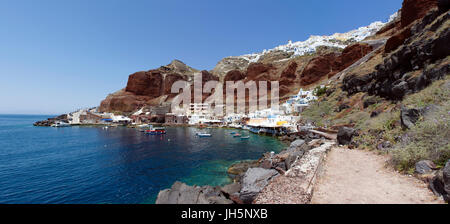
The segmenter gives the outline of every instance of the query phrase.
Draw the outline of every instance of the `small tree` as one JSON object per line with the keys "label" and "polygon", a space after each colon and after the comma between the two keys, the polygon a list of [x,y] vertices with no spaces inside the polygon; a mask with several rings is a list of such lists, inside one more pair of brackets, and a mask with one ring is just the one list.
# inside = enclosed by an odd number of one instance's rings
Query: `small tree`
{"label": "small tree", "polygon": [[313,94],[318,97],[322,96],[322,95],[326,94],[327,88],[326,86],[318,86],[313,90]]}

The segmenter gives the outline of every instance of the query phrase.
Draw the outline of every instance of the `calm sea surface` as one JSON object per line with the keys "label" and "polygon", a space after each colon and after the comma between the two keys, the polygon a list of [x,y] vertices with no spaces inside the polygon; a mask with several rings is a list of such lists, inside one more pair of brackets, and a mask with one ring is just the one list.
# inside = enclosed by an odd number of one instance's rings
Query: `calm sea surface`
{"label": "calm sea surface", "polygon": [[176,181],[181,181],[191,185],[224,185],[231,182],[226,173],[228,166],[240,160],[257,159],[265,152],[272,151],[278,152],[283,148],[282,144],[274,138],[250,134],[245,131],[237,131],[245,135],[251,135],[249,141],[231,137],[232,130],[220,129],[204,129],[200,131],[212,133],[213,138],[197,138],[194,134],[200,130],[193,128],[168,128],[166,136],[149,136],[129,128],[111,128],[107,130],[94,127],[80,127],[58,128],[33,127],[32,122],[45,119],[50,116],[0,115],[0,204],[5,203],[55,203],[59,204],[76,203],[91,204],[114,203],[154,203],[158,192],[162,189],[168,188]]}

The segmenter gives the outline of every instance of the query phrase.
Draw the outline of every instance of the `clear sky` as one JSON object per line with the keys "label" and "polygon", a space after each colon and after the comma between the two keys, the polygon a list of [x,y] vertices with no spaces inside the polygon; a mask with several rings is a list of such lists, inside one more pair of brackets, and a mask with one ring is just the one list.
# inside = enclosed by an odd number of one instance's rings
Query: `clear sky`
{"label": "clear sky", "polygon": [[225,57],[257,52],[284,44],[289,40],[296,41],[306,40],[310,35],[328,35],[338,32],[345,32],[369,24],[374,21],[385,21],[401,7],[402,0],[262,0],[167,0],[161,1],[137,0],[0,0],[0,113],[43,114],[56,114],[70,112],[80,108],[96,106],[109,94],[125,87],[128,75],[138,71],[153,69],[177,59],[197,69],[211,70],[218,61]]}

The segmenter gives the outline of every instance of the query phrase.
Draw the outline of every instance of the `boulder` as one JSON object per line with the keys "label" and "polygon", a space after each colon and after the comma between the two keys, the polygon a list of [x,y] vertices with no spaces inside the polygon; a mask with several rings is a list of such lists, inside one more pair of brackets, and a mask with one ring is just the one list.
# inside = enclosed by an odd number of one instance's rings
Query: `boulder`
{"label": "boulder", "polygon": [[297,147],[295,148],[301,147],[306,144],[305,140],[299,139],[291,143],[290,148]]}
{"label": "boulder", "polygon": [[219,189],[209,186],[200,187],[196,186],[187,186],[185,183],[177,182],[169,189],[164,190],[159,193],[155,204],[232,204],[233,202],[225,197]]}
{"label": "boulder", "polygon": [[433,172],[434,169],[436,169],[436,165],[431,161],[427,160],[423,160],[418,162],[415,164],[415,172],[418,174],[428,174],[432,172]]}
{"label": "boulder", "polygon": [[445,190],[448,196],[449,194],[450,196],[450,159],[446,164],[443,170],[443,179]]}
{"label": "boulder", "polygon": [[440,197],[446,195],[444,183],[443,178],[443,172],[441,171],[435,175],[429,183],[429,187],[432,192],[437,196]]}
{"label": "boulder", "polygon": [[405,107],[404,106],[401,110],[401,124],[403,128],[407,129],[411,129],[416,123],[420,117],[422,113],[421,110],[417,109],[409,109]]}
{"label": "boulder", "polygon": [[364,108],[368,108],[370,106],[378,103],[379,101],[375,98],[377,97],[370,97],[366,99],[365,99],[363,104]]}
{"label": "boulder", "polygon": [[222,193],[223,193],[227,196],[229,196],[240,192],[241,188],[241,185],[238,183],[233,183],[228,185],[227,185],[221,188]]}
{"label": "boulder", "polygon": [[278,175],[278,172],[274,170],[270,170],[261,168],[250,168],[243,177],[241,193],[240,194],[240,198],[243,202],[247,204],[251,204],[257,196],[269,182],[274,176]]}
{"label": "boulder", "polygon": [[355,129],[346,127],[341,127],[338,132],[337,136],[337,140],[340,145],[349,145],[352,141],[353,136],[357,135]]}
{"label": "boulder", "polygon": [[383,142],[378,144],[377,147],[377,149],[381,151],[385,151],[392,147],[392,144],[388,141],[383,141]]}

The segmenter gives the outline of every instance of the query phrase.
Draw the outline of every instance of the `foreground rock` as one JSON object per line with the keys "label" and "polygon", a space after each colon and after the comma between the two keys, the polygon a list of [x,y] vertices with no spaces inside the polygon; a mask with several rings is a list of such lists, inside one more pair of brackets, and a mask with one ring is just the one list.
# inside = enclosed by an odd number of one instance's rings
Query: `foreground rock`
{"label": "foreground rock", "polygon": [[431,161],[427,160],[423,160],[418,162],[415,164],[415,172],[418,174],[422,174],[420,175],[432,173],[436,168],[436,165]]}
{"label": "foreground rock", "polygon": [[411,129],[416,123],[419,119],[422,113],[422,111],[418,109],[414,109],[402,108],[401,111],[401,124],[403,128],[407,129]]}
{"label": "foreground rock", "polygon": [[443,169],[436,172],[434,176],[429,182],[429,187],[433,192],[436,196],[441,197],[447,202],[449,202],[450,198],[450,161],[449,159]]}
{"label": "foreground rock", "polygon": [[188,186],[185,184],[180,182],[176,182],[171,189],[167,189],[160,192],[157,197],[156,204],[233,204],[233,202],[225,197],[219,188],[216,187],[206,186],[201,187],[197,186]]}
{"label": "foreground rock", "polygon": [[278,172],[274,170],[270,170],[261,168],[251,168],[245,173],[242,183],[242,187],[240,195],[240,199],[247,204],[251,204],[264,187],[265,187],[274,176],[278,175]]}
{"label": "foreground rock", "polygon": [[352,128],[345,127],[341,127],[338,132],[337,137],[338,144],[343,145],[349,145],[352,141],[353,136],[357,135],[356,134],[356,131]]}
{"label": "foreground rock", "polygon": [[292,168],[284,174],[274,178],[258,195],[254,202],[256,204],[308,204],[312,198],[313,188],[321,169],[323,160],[328,150],[336,144],[332,141],[327,141],[322,145],[309,151],[303,156],[297,159],[292,166]]}
{"label": "foreground rock", "polygon": [[447,162],[445,168],[443,170],[443,174],[444,188],[447,195],[446,196],[446,201],[449,201],[450,195],[450,160],[448,161]]}

